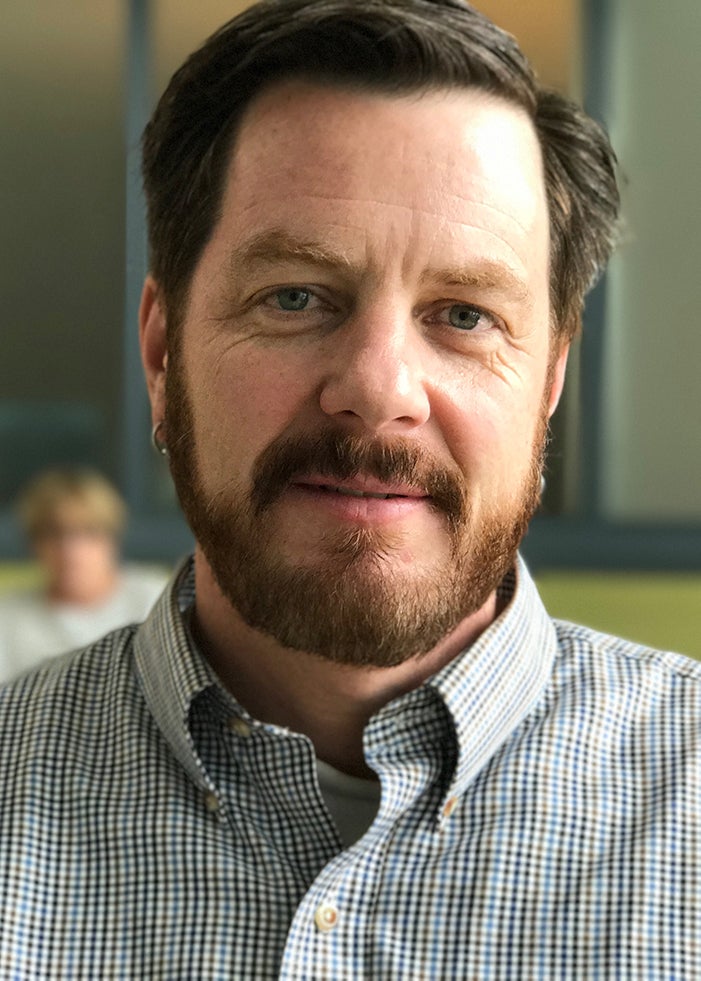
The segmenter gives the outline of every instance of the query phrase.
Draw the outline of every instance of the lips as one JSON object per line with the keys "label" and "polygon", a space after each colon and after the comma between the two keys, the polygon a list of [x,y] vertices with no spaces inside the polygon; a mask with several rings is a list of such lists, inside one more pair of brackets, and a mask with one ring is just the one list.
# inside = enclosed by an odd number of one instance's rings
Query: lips
{"label": "lips", "polygon": [[428,496],[424,491],[405,485],[386,484],[376,479],[360,477],[347,480],[335,480],[331,482],[328,477],[320,477],[312,476],[294,480],[294,485],[311,490],[361,499],[382,500],[401,498],[416,500],[424,499]]}
{"label": "lips", "polygon": [[374,493],[356,490],[350,488],[322,485],[319,489],[323,490],[327,492],[339,494],[352,497],[385,500],[393,497],[402,496],[402,495]]}

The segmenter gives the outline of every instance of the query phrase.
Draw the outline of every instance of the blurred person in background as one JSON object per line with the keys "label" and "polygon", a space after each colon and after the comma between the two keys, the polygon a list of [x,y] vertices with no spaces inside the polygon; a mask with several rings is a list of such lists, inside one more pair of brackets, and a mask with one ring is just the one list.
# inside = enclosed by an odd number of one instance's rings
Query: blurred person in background
{"label": "blurred person in background", "polygon": [[18,500],[18,514],[23,530],[41,571],[41,583],[34,589],[15,590],[0,595],[0,682],[6,681],[37,665],[47,658],[87,644],[113,629],[145,618],[163,587],[166,577],[153,571],[120,564],[120,541],[127,521],[127,509],[116,489],[99,473],[87,469],[57,470],[41,473],[29,483]]}

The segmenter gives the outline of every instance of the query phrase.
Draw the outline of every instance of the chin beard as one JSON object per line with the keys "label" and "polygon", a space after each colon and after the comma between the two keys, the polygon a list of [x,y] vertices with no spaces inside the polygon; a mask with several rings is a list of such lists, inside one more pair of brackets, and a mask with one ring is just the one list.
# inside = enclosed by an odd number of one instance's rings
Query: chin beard
{"label": "chin beard", "polygon": [[[463,475],[442,465],[405,441],[359,438],[333,429],[306,438],[279,437],[262,452],[254,467],[252,491],[225,498],[221,492],[207,495],[198,469],[190,408],[180,383],[176,395],[170,394],[168,421],[170,463],[176,489],[187,520],[223,594],[248,625],[274,638],[283,647],[304,651],[341,665],[391,667],[430,651],[464,619],[482,608],[515,560],[516,552],[539,501],[547,418],[543,413],[528,474],[511,503],[478,515],[472,507]],[[360,473],[383,480],[406,483],[426,490],[445,522],[446,562],[424,572],[411,565],[398,569],[396,537],[361,528],[327,535],[313,564],[295,565],[285,560],[277,544],[275,502],[296,475],[312,472],[342,480]]]}
{"label": "chin beard", "polygon": [[274,542],[261,542],[261,535],[241,536],[231,509],[210,513],[218,533],[215,540],[207,535],[207,528],[200,528],[197,538],[223,594],[248,625],[274,638],[282,646],[315,654],[334,663],[358,666],[392,667],[430,651],[466,617],[482,608],[512,564],[527,521],[512,525],[506,535],[500,526],[476,541],[463,541],[459,554],[442,568],[420,574],[410,566],[400,573],[392,566],[391,550],[385,551],[378,543],[355,533],[333,547],[328,542],[322,558],[313,566],[297,567],[284,563],[274,552]]}

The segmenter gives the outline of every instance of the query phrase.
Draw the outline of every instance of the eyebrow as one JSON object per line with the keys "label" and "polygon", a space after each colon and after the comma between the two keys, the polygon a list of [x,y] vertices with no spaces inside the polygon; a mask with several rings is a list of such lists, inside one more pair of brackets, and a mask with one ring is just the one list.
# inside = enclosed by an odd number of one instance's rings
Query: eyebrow
{"label": "eyebrow", "polygon": [[530,299],[531,293],[523,278],[507,264],[498,261],[481,259],[466,267],[453,267],[446,269],[428,269],[420,277],[421,283],[434,282],[449,286],[460,286],[486,292],[505,291],[515,300],[524,301]]}
{"label": "eyebrow", "polygon": [[[228,260],[232,270],[259,263],[275,263],[287,261],[296,261],[334,270],[342,269],[347,273],[359,278],[363,271],[363,266],[342,253],[314,241],[300,238],[282,229],[273,228],[255,235],[242,245],[230,252]],[[429,268],[420,275],[420,284],[425,285],[431,283],[446,286],[468,287],[483,292],[507,292],[514,300],[523,301],[530,299],[531,294],[522,277],[506,263],[487,259],[479,259],[467,267]]]}
{"label": "eyebrow", "polygon": [[272,229],[254,236],[241,246],[233,250],[229,256],[229,262],[232,269],[256,263],[274,263],[284,261],[299,261],[337,270],[340,268],[357,275],[361,273],[361,266],[344,254],[312,241],[302,239],[282,230]]}

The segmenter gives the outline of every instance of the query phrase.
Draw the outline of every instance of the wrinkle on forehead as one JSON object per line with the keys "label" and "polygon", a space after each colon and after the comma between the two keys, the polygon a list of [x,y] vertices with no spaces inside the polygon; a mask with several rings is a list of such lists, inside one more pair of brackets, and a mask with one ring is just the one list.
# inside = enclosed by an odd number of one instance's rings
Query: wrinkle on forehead
{"label": "wrinkle on forehead", "polygon": [[[445,203],[440,209],[422,207],[415,203],[409,204],[399,201],[393,201],[378,196],[368,197],[357,196],[353,197],[323,193],[316,188],[309,196],[310,200],[350,207],[367,205],[393,209],[461,225],[470,224],[453,217],[446,213]],[[534,222],[527,224],[525,220],[521,221],[513,214],[494,204],[461,195],[453,194],[454,201],[462,205],[485,210],[503,220],[530,239],[534,231]],[[249,203],[239,205],[241,217],[249,216],[259,208],[261,203],[259,199]],[[271,194],[265,201],[272,203],[279,202],[284,203],[288,198],[277,199]],[[295,198],[297,204],[301,199]]]}
{"label": "wrinkle on forehead", "polygon": [[[387,265],[390,253],[401,258],[405,274],[415,270],[421,284],[439,280],[448,285],[471,285],[484,288],[507,286],[514,299],[525,299],[529,293],[526,282],[528,276],[526,257],[514,248],[514,244],[494,230],[460,221],[441,219],[440,225],[429,228],[416,220],[420,215],[412,214],[407,229],[396,225],[369,233],[366,221],[350,229],[348,224],[301,221],[271,226],[247,236],[226,250],[224,264],[230,275],[239,274],[254,267],[296,262],[338,274],[355,281],[366,275],[371,265]],[[480,248],[466,251],[464,242],[451,242],[450,231],[459,235],[467,231],[479,236]],[[263,224],[248,214],[246,224],[255,229]],[[486,246],[490,241],[494,245],[490,251]],[[524,239],[524,244],[530,244],[530,239]]]}
{"label": "wrinkle on forehead", "polygon": [[377,200],[387,204],[405,204],[408,195],[419,208],[434,191],[441,198],[451,194],[484,206],[498,194],[502,211],[511,211],[516,197],[523,212],[522,228],[530,228],[545,198],[542,151],[532,123],[525,111],[501,98],[476,89],[440,89],[412,95],[392,95],[354,91],[332,86],[326,89],[310,83],[290,82],[269,88],[248,108],[232,156],[230,174],[238,182],[250,173],[255,181],[270,163],[300,192],[342,201],[358,178],[367,201],[368,174],[382,193]]}
{"label": "wrinkle on forehead", "polygon": [[[547,282],[549,262],[549,225],[540,147],[527,114],[500,99],[471,90],[430,93],[420,98],[334,91],[296,84],[266,91],[249,109],[232,154],[219,229],[224,266],[231,272],[244,262],[273,262],[275,257],[334,267],[343,277],[380,276],[394,264],[405,276],[438,277],[460,283],[511,278],[511,291],[516,299]],[[498,277],[496,264],[508,273]]]}

